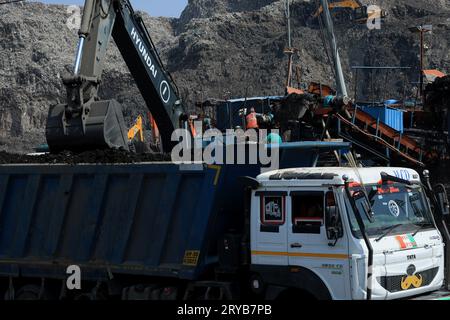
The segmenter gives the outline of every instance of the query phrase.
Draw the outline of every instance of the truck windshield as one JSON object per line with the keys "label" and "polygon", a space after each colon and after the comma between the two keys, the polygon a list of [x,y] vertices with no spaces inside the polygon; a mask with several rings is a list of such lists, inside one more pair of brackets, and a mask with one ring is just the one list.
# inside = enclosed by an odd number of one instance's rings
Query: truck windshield
{"label": "truck windshield", "polygon": [[[373,212],[373,222],[370,222],[365,212],[364,204],[367,203],[366,198],[360,196],[363,191],[361,186],[350,189],[352,197],[354,197],[356,206],[362,217],[368,236],[373,237],[377,237],[384,234],[389,230],[389,234],[398,234],[410,232],[414,233],[421,228],[435,228],[424,193],[421,187],[418,185],[411,186],[398,183],[391,183],[379,185],[366,185],[366,190]],[[355,236],[361,237],[361,233],[356,219],[355,214],[352,210],[348,198],[346,202],[350,218],[351,227]]]}

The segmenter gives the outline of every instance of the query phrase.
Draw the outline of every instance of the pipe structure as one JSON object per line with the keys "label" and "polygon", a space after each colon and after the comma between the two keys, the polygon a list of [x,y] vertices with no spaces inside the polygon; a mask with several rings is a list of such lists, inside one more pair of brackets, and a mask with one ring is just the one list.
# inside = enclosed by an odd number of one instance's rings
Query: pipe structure
{"label": "pipe structure", "polygon": [[344,97],[348,97],[348,94],[345,82],[344,74],[343,73],[341,61],[336,38],[334,32],[334,28],[332,19],[331,14],[329,8],[329,4],[327,0],[321,0],[322,8],[323,6],[324,19],[327,30],[329,40],[334,64],[336,80],[337,90],[337,95]]}
{"label": "pipe structure", "polygon": [[79,31],[78,30],[79,40],[75,59],[74,68],[74,75],[78,75],[80,72],[81,64],[83,53],[85,41],[86,37],[88,36],[90,31],[95,8],[96,2],[95,0],[86,0],[84,4],[83,14]]}

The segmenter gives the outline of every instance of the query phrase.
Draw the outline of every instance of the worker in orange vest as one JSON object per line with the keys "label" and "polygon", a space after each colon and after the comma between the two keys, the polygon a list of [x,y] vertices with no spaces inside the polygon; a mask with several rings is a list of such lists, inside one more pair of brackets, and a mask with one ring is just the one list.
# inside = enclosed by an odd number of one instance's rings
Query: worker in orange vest
{"label": "worker in orange vest", "polygon": [[246,117],[246,128],[249,129],[258,129],[257,113],[256,113],[254,108],[252,108],[251,107],[250,112]]}

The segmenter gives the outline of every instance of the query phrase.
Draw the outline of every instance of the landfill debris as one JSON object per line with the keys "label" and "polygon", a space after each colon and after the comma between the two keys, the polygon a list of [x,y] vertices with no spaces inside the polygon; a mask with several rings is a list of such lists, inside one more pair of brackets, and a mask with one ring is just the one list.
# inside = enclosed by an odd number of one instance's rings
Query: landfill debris
{"label": "landfill debris", "polygon": [[47,153],[32,155],[34,154],[28,155],[14,154],[3,151],[0,151],[0,164],[68,164],[72,165],[81,164],[124,164],[150,162],[170,161],[170,155],[158,153],[135,154],[124,150],[95,150],[80,153],[64,152],[53,154]]}

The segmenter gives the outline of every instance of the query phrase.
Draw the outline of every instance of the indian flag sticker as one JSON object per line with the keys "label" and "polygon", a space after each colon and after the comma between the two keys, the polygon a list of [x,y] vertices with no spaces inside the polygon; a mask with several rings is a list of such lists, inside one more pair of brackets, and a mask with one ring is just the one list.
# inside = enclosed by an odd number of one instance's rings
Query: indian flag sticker
{"label": "indian flag sticker", "polygon": [[413,236],[411,235],[398,235],[400,236],[396,236],[396,239],[400,245],[401,249],[406,249],[417,248],[417,244]]}

